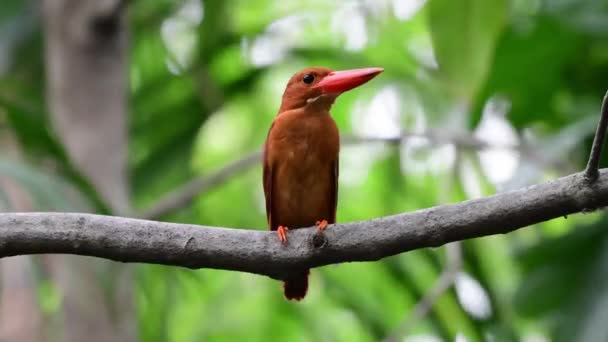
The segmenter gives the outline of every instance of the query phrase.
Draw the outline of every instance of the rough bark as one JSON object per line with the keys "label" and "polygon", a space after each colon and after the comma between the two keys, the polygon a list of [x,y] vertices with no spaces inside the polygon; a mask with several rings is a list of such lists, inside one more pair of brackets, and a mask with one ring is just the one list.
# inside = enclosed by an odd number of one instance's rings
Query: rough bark
{"label": "rough bark", "polygon": [[595,210],[608,204],[608,169],[602,169],[596,182],[589,182],[584,173],[574,174],[545,183],[488,197],[360,222],[331,225],[323,235],[314,234],[314,228],[289,231],[289,245],[282,246],[274,232],[167,223],[126,218],[86,214],[52,213],[32,213],[0,214],[0,257],[25,254],[52,253],[66,253],[93,256],[124,262],[144,262],[196,268],[210,268],[249,272],[281,279],[290,270],[297,268],[310,268],[343,262],[372,261],[415,249],[440,246],[450,242],[496,234],[507,233],[526,226],[575,213]]}

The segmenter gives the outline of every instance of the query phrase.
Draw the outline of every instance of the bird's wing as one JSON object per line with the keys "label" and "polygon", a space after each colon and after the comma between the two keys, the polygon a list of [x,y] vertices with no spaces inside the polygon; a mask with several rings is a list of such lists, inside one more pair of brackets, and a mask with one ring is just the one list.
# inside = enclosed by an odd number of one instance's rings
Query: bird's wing
{"label": "bird's wing", "polygon": [[339,159],[336,160],[332,169],[331,181],[333,186],[330,190],[330,197],[331,195],[330,202],[332,207],[330,209],[330,215],[328,218],[328,223],[335,223],[336,219],[336,214],[338,194],[338,188],[339,166]]}
{"label": "bird's wing", "polygon": [[263,185],[265,198],[266,210],[266,214],[268,223],[271,230],[275,230],[274,229],[272,222],[271,208],[272,196],[272,188],[273,178],[272,174],[273,172],[272,167],[268,159],[268,151],[269,139],[271,131],[274,126],[274,121],[269,130],[268,135],[266,142],[264,146],[263,161]]}

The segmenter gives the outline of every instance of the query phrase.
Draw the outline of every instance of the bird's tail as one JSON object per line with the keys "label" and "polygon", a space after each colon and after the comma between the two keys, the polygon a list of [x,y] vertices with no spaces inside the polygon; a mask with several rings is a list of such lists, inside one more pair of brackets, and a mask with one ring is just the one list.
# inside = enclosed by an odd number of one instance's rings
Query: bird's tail
{"label": "bird's tail", "polygon": [[307,292],[308,285],[308,281],[309,269],[304,271],[295,273],[289,275],[284,281],[284,293],[285,297],[289,300],[300,300],[304,298]]}

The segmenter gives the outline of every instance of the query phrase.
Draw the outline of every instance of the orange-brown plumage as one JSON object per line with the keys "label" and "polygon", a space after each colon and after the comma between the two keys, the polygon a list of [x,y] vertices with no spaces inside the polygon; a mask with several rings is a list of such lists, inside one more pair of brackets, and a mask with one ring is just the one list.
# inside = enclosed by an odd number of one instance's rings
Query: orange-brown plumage
{"label": "orange-brown plumage", "polygon": [[[271,230],[277,230],[282,243],[287,241],[285,228],[294,229],[318,225],[320,229],[324,229],[327,223],[335,223],[337,201],[338,179],[339,131],[329,112],[332,105],[338,95],[366,82],[383,70],[378,68],[349,70],[342,72],[335,72],[326,68],[314,67],[305,69],[295,74],[288,83],[284,93],[280,109],[269,131],[264,150],[263,179],[267,218]],[[285,280],[285,298],[300,300],[306,295],[308,270],[294,270]]]}

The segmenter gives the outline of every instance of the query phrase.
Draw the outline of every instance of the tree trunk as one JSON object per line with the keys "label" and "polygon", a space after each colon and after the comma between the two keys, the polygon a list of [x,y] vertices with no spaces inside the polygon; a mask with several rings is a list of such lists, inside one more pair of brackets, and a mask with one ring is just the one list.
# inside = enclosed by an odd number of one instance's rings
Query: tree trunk
{"label": "tree trunk", "polygon": [[126,36],[122,2],[117,0],[45,0],[46,59],[48,83],[48,102],[50,106],[54,127],[62,140],[73,163],[89,180],[115,215],[127,214],[129,210],[126,169],[127,147],[127,71]]}
{"label": "tree trunk", "polygon": [[[90,182],[114,215],[128,215],[130,211],[127,170],[127,40],[124,1],[116,0],[43,0],[46,44],[47,99],[54,128],[64,145],[72,162]],[[118,266],[97,260],[56,255],[52,268],[52,274],[63,294],[63,307],[66,341],[131,341],[136,339],[131,274],[126,266]],[[103,291],[102,283],[108,284],[116,291]],[[115,298],[109,298],[108,293],[113,293]]]}

